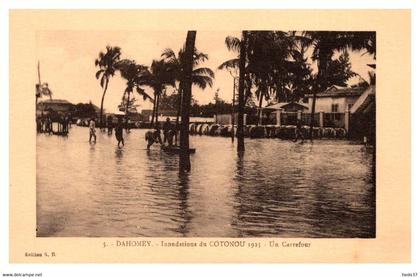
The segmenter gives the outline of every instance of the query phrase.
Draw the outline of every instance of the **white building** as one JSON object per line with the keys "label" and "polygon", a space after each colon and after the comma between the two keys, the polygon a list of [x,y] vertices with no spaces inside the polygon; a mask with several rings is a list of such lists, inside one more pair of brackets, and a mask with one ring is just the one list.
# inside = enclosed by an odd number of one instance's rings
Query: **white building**
{"label": "white building", "polygon": [[[316,97],[315,108],[315,112],[336,113],[343,113],[347,111],[350,111],[355,102],[356,102],[366,89],[362,87],[348,87],[332,86],[320,94],[319,92]],[[313,95],[308,93],[305,97],[305,102],[311,111],[312,107]]]}

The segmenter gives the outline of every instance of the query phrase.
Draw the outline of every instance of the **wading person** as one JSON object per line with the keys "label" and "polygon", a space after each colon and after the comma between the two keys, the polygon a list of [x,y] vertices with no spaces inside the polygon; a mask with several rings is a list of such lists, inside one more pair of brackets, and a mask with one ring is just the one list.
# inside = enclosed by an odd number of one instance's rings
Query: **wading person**
{"label": "wading person", "polygon": [[45,131],[46,132],[51,135],[52,131],[52,121],[50,117],[51,116],[47,116],[45,123],[46,126]]}
{"label": "wading person", "polygon": [[167,141],[169,144],[169,134],[172,129],[172,124],[170,122],[170,118],[168,117],[163,125],[163,143],[165,144]]}
{"label": "wading person", "polygon": [[117,126],[115,128],[115,136],[118,142],[118,147],[120,147],[120,144],[121,142],[124,147],[123,131],[123,127],[122,120],[119,116]]}
{"label": "wading person", "polygon": [[89,143],[91,143],[93,137],[94,141],[92,142],[96,143],[96,131],[95,127],[96,128],[95,120],[96,119],[92,118],[89,123]]}
{"label": "wading person", "polygon": [[301,143],[304,143],[303,129],[301,128],[303,128],[301,119],[298,119],[297,122],[295,132],[295,137],[294,142],[297,142],[298,139],[301,139]]}
{"label": "wading person", "polygon": [[171,124],[171,127],[167,134],[167,141],[169,146],[173,146],[174,144],[174,138],[175,138],[177,134],[177,130],[176,126],[172,126]]}
{"label": "wading person", "polygon": [[108,135],[112,135],[113,125],[113,120],[112,116],[108,116],[107,121],[107,123]]}
{"label": "wading person", "polygon": [[146,140],[148,144],[147,145],[147,149],[150,149],[150,146],[154,144],[155,142],[158,143],[162,144],[161,135],[160,129],[158,125],[154,131],[150,131],[146,132],[145,136],[145,140]]}

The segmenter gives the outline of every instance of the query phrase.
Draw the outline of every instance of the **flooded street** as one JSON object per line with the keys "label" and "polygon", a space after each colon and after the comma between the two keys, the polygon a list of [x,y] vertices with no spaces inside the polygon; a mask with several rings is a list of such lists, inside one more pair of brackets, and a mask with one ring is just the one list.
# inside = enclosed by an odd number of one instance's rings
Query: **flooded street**
{"label": "flooded street", "polygon": [[95,237],[176,237],[180,236],[199,237],[375,237],[375,187],[372,176],[372,154],[361,145],[356,145],[344,140],[321,140],[303,144],[277,139],[245,139],[246,151],[243,157],[237,157],[236,144],[232,144],[229,138],[201,136],[190,136],[190,143],[197,151],[191,155],[192,170],[188,175],[178,176],[178,156],[162,152],[157,144],[147,151],[144,136],[145,130],[132,130],[125,138],[125,148],[117,149],[115,135],[110,136],[97,130],[97,144],[88,144],[89,129],[73,126],[68,137],[37,135],[37,236],[76,237],[90,236]]}

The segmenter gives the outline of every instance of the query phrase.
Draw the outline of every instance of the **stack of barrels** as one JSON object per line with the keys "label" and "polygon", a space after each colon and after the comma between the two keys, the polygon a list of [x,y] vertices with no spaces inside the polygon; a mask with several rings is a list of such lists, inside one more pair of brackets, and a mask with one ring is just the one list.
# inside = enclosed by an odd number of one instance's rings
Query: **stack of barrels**
{"label": "stack of barrels", "polygon": [[[292,125],[279,126],[273,125],[256,126],[254,125],[246,125],[244,128],[244,136],[251,138],[268,138],[291,139],[295,138],[296,126]],[[204,123],[191,123],[189,127],[190,134],[195,135],[222,136],[220,137],[231,137],[233,131],[236,133],[236,126],[234,131],[231,125],[210,124]],[[347,138],[347,133],[344,128],[320,127],[313,127],[313,138],[318,138],[341,139]],[[302,130],[305,137],[310,137],[310,126],[303,126]]]}

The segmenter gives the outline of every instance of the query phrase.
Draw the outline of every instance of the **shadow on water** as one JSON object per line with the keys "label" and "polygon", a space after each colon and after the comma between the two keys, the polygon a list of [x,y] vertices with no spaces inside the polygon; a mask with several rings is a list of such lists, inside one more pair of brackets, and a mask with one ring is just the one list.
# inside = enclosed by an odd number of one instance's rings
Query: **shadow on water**
{"label": "shadow on water", "polygon": [[188,235],[189,231],[189,223],[191,222],[192,218],[191,212],[189,210],[188,200],[189,192],[189,186],[190,178],[189,173],[181,172],[179,172],[178,187],[177,186],[179,201],[179,205],[181,216],[183,220],[182,220],[178,229],[178,232],[182,234],[185,238]]}
{"label": "shadow on water", "polygon": [[274,235],[280,236],[287,235],[287,231],[291,229],[291,226],[283,225],[289,221],[284,214],[290,213],[293,209],[293,205],[289,205],[296,199],[292,186],[277,179],[275,181],[265,174],[263,169],[266,165],[255,162],[249,155],[245,155],[242,153],[237,155],[236,164],[235,175],[234,179],[237,184],[238,189],[234,197],[236,202],[232,225],[237,231],[239,237],[260,236],[265,235],[269,236]]}
{"label": "shadow on water", "polygon": [[[166,203],[165,212],[166,218],[156,217],[153,224],[160,225],[163,233],[174,233],[180,236],[188,236],[189,232],[189,224],[192,218],[188,203],[189,195],[190,173],[183,173],[178,171],[178,155],[171,154],[167,154],[155,148],[151,148],[150,150],[146,150],[147,161],[146,172],[148,179],[153,181],[149,183],[150,189],[158,203],[163,202],[159,199],[163,199]],[[163,206],[150,207],[156,214],[160,214]]]}

